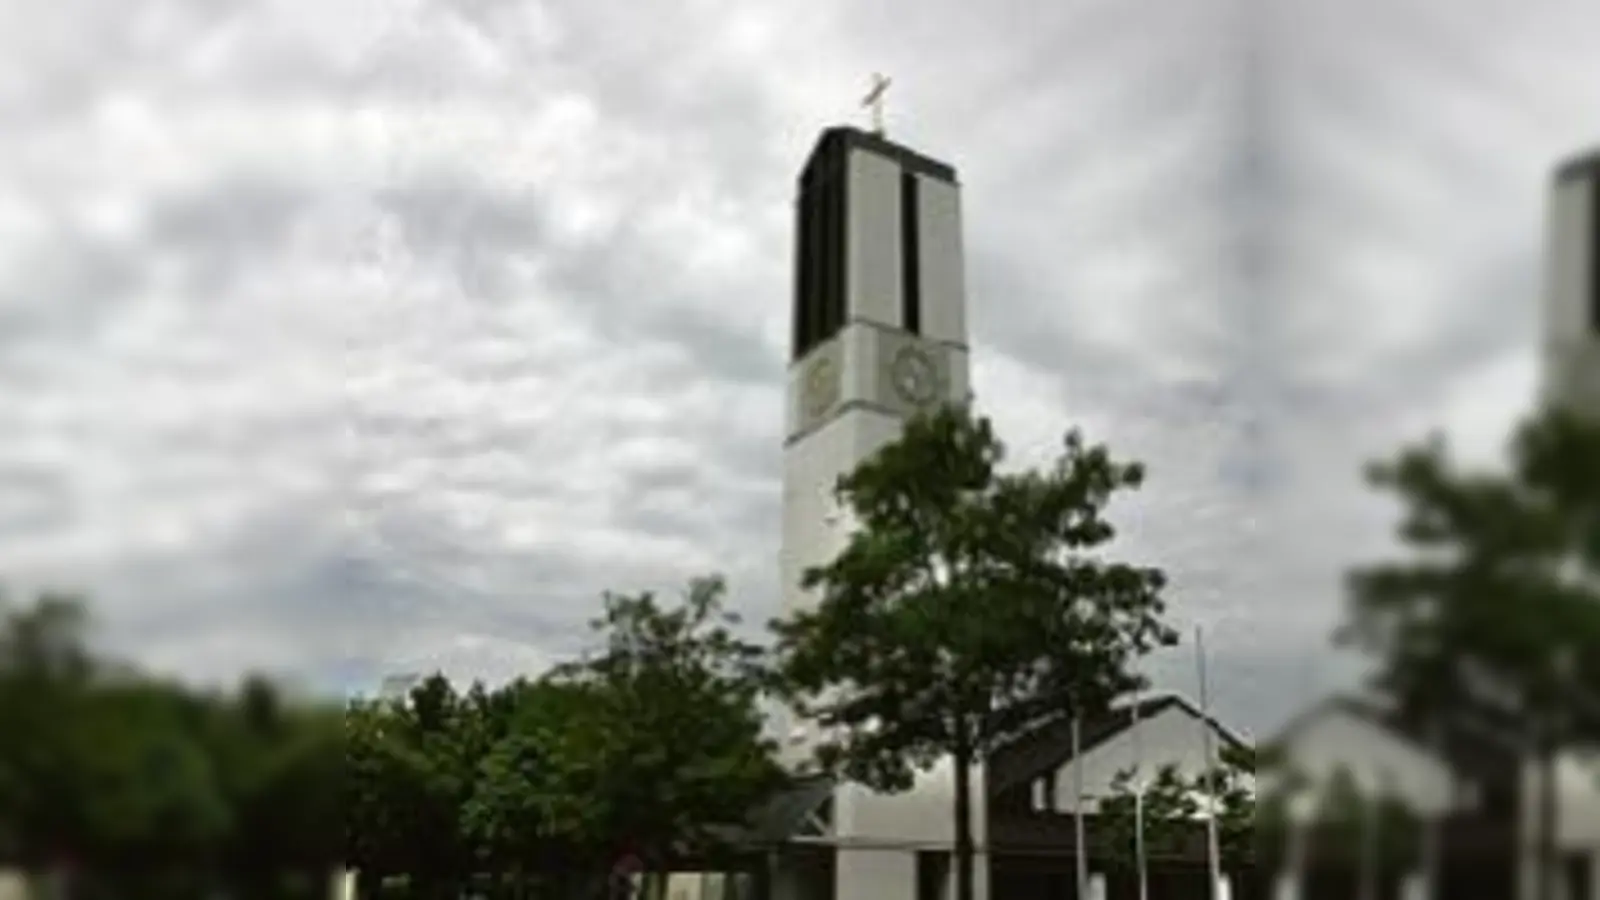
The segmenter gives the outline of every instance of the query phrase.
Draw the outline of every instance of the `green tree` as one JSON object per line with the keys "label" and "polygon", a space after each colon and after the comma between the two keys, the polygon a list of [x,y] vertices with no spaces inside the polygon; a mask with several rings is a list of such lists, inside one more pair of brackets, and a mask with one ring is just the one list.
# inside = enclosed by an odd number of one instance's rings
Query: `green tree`
{"label": "green tree", "polygon": [[1378,683],[1414,720],[1442,733],[1449,724],[1464,721],[1524,737],[1543,760],[1541,842],[1548,853],[1556,800],[1552,765],[1558,748],[1567,741],[1600,736],[1600,422],[1551,408],[1523,422],[1510,443],[1509,464],[1503,471],[1465,471],[1454,462],[1442,437],[1403,449],[1393,460],[1368,467],[1371,483],[1398,496],[1403,511],[1397,535],[1408,551],[1404,557],[1357,569],[1350,577],[1350,616],[1338,639],[1371,653],[1379,663]]}
{"label": "green tree", "polygon": [[225,871],[246,886],[287,863],[325,872],[336,855],[337,789],[343,761],[339,718],[310,704],[285,711],[269,683],[249,680],[237,696],[198,691],[176,681],[153,678],[90,652],[85,608],[78,600],[48,595],[27,607],[7,609],[0,633],[0,732],[11,738],[0,743],[0,826],[5,862],[20,863],[35,874],[70,862],[82,891],[114,890],[116,896],[178,898],[202,895]]}
{"label": "green tree", "polygon": [[[505,728],[480,760],[474,791],[463,812],[463,825],[480,858],[495,870],[507,873],[512,880],[519,881],[531,873],[546,877],[582,858],[600,855],[553,819],[549,810],[575,788],[558,780],[559,773],[550,762],[551,749],[559,743],[562,730],[579,719],[584,706],[594,701],[596,692],[587,685],[558,684],[543,678],[534,682],[519,681],[494,693],[494,699],[505,702]],[[599,863],[588,859],[580,868]]]}
{"label": "green tree", "polygon": [[445,896],[469,874],[475,863],[474,848],[468,840],[463,815],[475,789],[478,767],[485,750],[477,717],[482,707],[466,702],[442,675],[435,674],[416,687],[405,702],[361,701],[351,702],[344,714],[344,772],[342,802],[345,812],[345,858],[372,882],[393,875],[405,875],[422,896]]}
{"label": "green tree", "polygon": [[1362,786],[1348,769],[1339,768],[1323,783],[1317,786],[1318,793],[1313,795],[1319,802],[1314,812],[1313,825],[1324,838],[1321,847],[1336,848],[1354,862],[1370,870],[1399,869],[1415,864],[1420,844],[1421,824],[1417,816],[1393,793],[1378,790],[1375,785]]}
{"label": "green tree", "polygon": [[[1194,783],[1184,777],[1175,765],[1168,764],[1143,775],[1145,779],[1142,804],[1143,836],[1147,857],[1177,853],[1186,839],[1195,833],[1201,807],[1194,792]],[[1093,824],[1111,861],[1128,870],[1136,866],[1139,837],[1140,804],[1139,791],[1141,772],[1130,768],[1119,771],[1113,778],[1110,795],[1102,799]]]}
{"label": "green tree", "polygon": [[1219,755],[1220,764],[1209,778],[1196,779],[1195,787],[1201,796],[1214,796],[1217,801],[1217,811],[1220,855],[1224,868],[1231,871],[1241,871],[1255,859],[1257,823],[1257,791],[1255,784],[1257,769],[1257,755],[1254,748],[1225,744]]}
{"label": "green tree", "polygon": [[[1256,796],[1252,781],[1255,769],[1255,754],[1252,748],[1228,745],[1222,747],[1217,765],[1208,773],[1186,778],[1173,764],[1159,767],[1149,779],[1144,800],[1145,842],[1152,853],[1189,852],[1188,841],[1198,841],[1205,830],[1205,811],[1214,796],[1218,813],[1219,855],[1224,871],[1239,871],[1255,859],[1256,823]],[[1111,794],[1101,802],[1093,827],[1101,833],[1112,856],[1123,867],[1135,864],[1138,771],[1126,768],[1113,778]]]}
{"label": "green tree", "polygon": [[973,897],[970,766],[1000,743],[1048,718],[1079,710],[1090,716],[1142,682],[1128,667],[1133,658],[1177,639],[1161,622],[1163,573],[1112,561],[1103,552],[1115,533],[1103,511],[1114,494],[1142,483],[1142,466],[1116,462],[1102,446],[1086,446],[1077,431],[1067,434],[1062,455],[1049,470],[1001,473],[1004,449],[986,419],[976,418],[962,406],[910,421],[903,435],[839,481],[838,497],[858,526],[837,558],[804,574],[804,586],[818,595],[817,607],[777,623],[779,687],[800,713],[815,720],[824,735],[817,754],[820,765],[881,790],[907,790],[917,770],[940,758],[952,759],[956,781],[954,817],[958,898]]}
{"label": "green tree", "polygon": [[5,856],[33,870],[65,856],[80,852],[89,837],[83,811],[83,781],[73,766],[81,754],[80,720],[88,698],[95,666],[85,644],[87,620],[81,601],[63,595],[46,595],[27,605],[0,604],[0,733],[9,737],[0,741],[0,790],[5,792],[0,809],[0,837],[6,838]]}
{"label": "green tree", "polygon": [[597,654],[558,669],[526,691],[514,714],[515,727],[484,761],[484,777],[467,813],[472,832],[492,845],[554,846],[588,871],[600,871],[622,852],[635,852],[649,859],[667,859],[676,853],[714,848],[733,830],[745,824],[748,813],[785,783],[771,743],[762,737],[763,718],[756,702],[762,685],[764,650],[736,634],[737,618],[724,610],[725,584],[719,577],[693,581],[681,605],[663,608],[652,594],[605,596],[603,616],[592,624],[605,643]]}
{"label": "green tree", "polygon": [[194,724],[202,714],[199,703],[176,685],[134,679],[101,685],[86,697],[74,720],[74,744],[71,759],[83,832],[76,854],[106,868],[123,868],[137,862],[158,861],[175,869],[194,866],[222,841],[233,824],[233,814],[221,790],[215,764]]}
{"label": "green tree", "polygon": [[344,815],[341,798],[346,763],[343,718],[338,708],[306,703],[288,706],[281,731],[260,736],[251,769],[233,803],[236,822],[229,854],[243,872],[266,870],[272,873],[322,879],[343,863]]}

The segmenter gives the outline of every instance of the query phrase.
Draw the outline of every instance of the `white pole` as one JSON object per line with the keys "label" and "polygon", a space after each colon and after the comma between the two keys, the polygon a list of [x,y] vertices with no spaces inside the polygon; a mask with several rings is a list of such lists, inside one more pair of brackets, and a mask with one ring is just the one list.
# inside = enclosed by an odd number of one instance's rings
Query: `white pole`
{"label": "white pole", "polygon": [[1221,888],[1222,876],[1217,816],[1219,809],[1217,785],[1211,780],[1218,772],[1213,729],[1211,723],[1206,657],[1203,639],[1203,629],[1196,627],[1196,646],[1199,690],[1202,716],[1201,724],[1204,756],[1204,770],[1207,774],[1206,783],[1208,858],[1211,884],[1209,894],[1212,900],[1217,900]]}
{"label": "white pole", "polygon": [[1074,812],[1075,844],[1076,858],[1077,896],[1082,900],[1087,900],[1089,887],[1088,861],[1086,855],[1086,844],[1084,802],[1084,779],[1081,755],[1081,718],[1079,709],[1075,706],[1071,726],[1071,748],[1074,770],[1074,791],[1075,795]]}
{"label": "white pole", "polygon": [[1144,836],[1144,795],[1145,791],[1144,754],[1139,704],[1142,700],[1136,692],[1131,710],[1134,735],[1136,761],[1135,770],[1135,787],[1136,865],[1138,881],[1138,900],[1148,900],[1148,885]]}

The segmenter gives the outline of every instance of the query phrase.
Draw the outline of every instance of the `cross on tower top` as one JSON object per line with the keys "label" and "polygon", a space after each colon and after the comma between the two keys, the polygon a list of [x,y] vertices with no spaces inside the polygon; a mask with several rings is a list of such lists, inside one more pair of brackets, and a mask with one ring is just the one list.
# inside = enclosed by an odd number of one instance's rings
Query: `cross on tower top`
{"label": "cross on tower top", "polygon": [[862,102],[862,106],[869,107],[872,111],[874,133],[880,136],[884,135],[883,113],[884,95],[892,80],[878,73],[874,73],[872,80],[872,86]]}

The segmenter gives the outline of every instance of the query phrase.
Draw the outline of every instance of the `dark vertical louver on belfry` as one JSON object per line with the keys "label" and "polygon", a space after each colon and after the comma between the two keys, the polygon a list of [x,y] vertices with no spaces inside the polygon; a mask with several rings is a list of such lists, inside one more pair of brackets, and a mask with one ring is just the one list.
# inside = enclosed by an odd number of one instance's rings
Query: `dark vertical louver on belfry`
{"label": "dark vertical louver on belfry", "polygon": [[901,264],[902,272],[902,327],[913,334],[920,334],[920,320],[921,302],[920,287],[919,206],[918,177],[913,171],[901,170],[900,201]]}
{"label": "dark vertical louver on belfry", "polygon": [[849,145],[842,134],[830,131],[817,145],[800,178],[798,205],[793,356],[797,359],[838,332],[846,321],[846,277],[848,258],[848,175],[846,166]]}

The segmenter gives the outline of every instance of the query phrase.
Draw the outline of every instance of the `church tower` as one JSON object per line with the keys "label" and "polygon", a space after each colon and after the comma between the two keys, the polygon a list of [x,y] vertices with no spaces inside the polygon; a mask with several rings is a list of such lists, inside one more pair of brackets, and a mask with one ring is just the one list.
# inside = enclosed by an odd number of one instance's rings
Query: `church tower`
{"label": "church tower", "polygon": [[1541,386],[1543,400],[1600,416],[1600,149],[1568,160],[1556,168],[1551,189],[1547,235]]}
{"label": "church tower", "polygon": [[824,130],[799,176],[791,353],[788,377],[781,563],[785,614],[813,602],[799,586],[805,569],[831,560],[843,547],[850,527],[832,495],[838,479],[900,433],[905,421],[917,411],[969,398],[969,381],[959,187],[954,169],[875,134],[845,126]]}
{"label": "church tower", "polygon": [[[784,614],[810,608],[817,600],[799,586],[806,569],[831,561],[844,548],[852,525],[833,497],[837,481],[881,447],[899,437],[907,420],[918,412],[970,399],[959,183],[953,167],[886,140],[880,133],[838,126],[822,132],[799,176],[790,358],[788,373],[781,562]],[[832,883],[832,898],[851,900],[949,895],[953,773],[947,761],[918,777],[911,791],[883,796],[848,781],[830,787],[820,838],[832,845],[831,861],[819,872],[796,859],[780,863],[774,873],[775,897],[806,896],[798,885]],[[807,759],[816,734],[779,723],[786,736],[784,756],[797,765]],[[987,841],[982,771],[972,775],[975,840],[980,847]],[[979,865],[979,897],[986,896],[986,867]]]}

